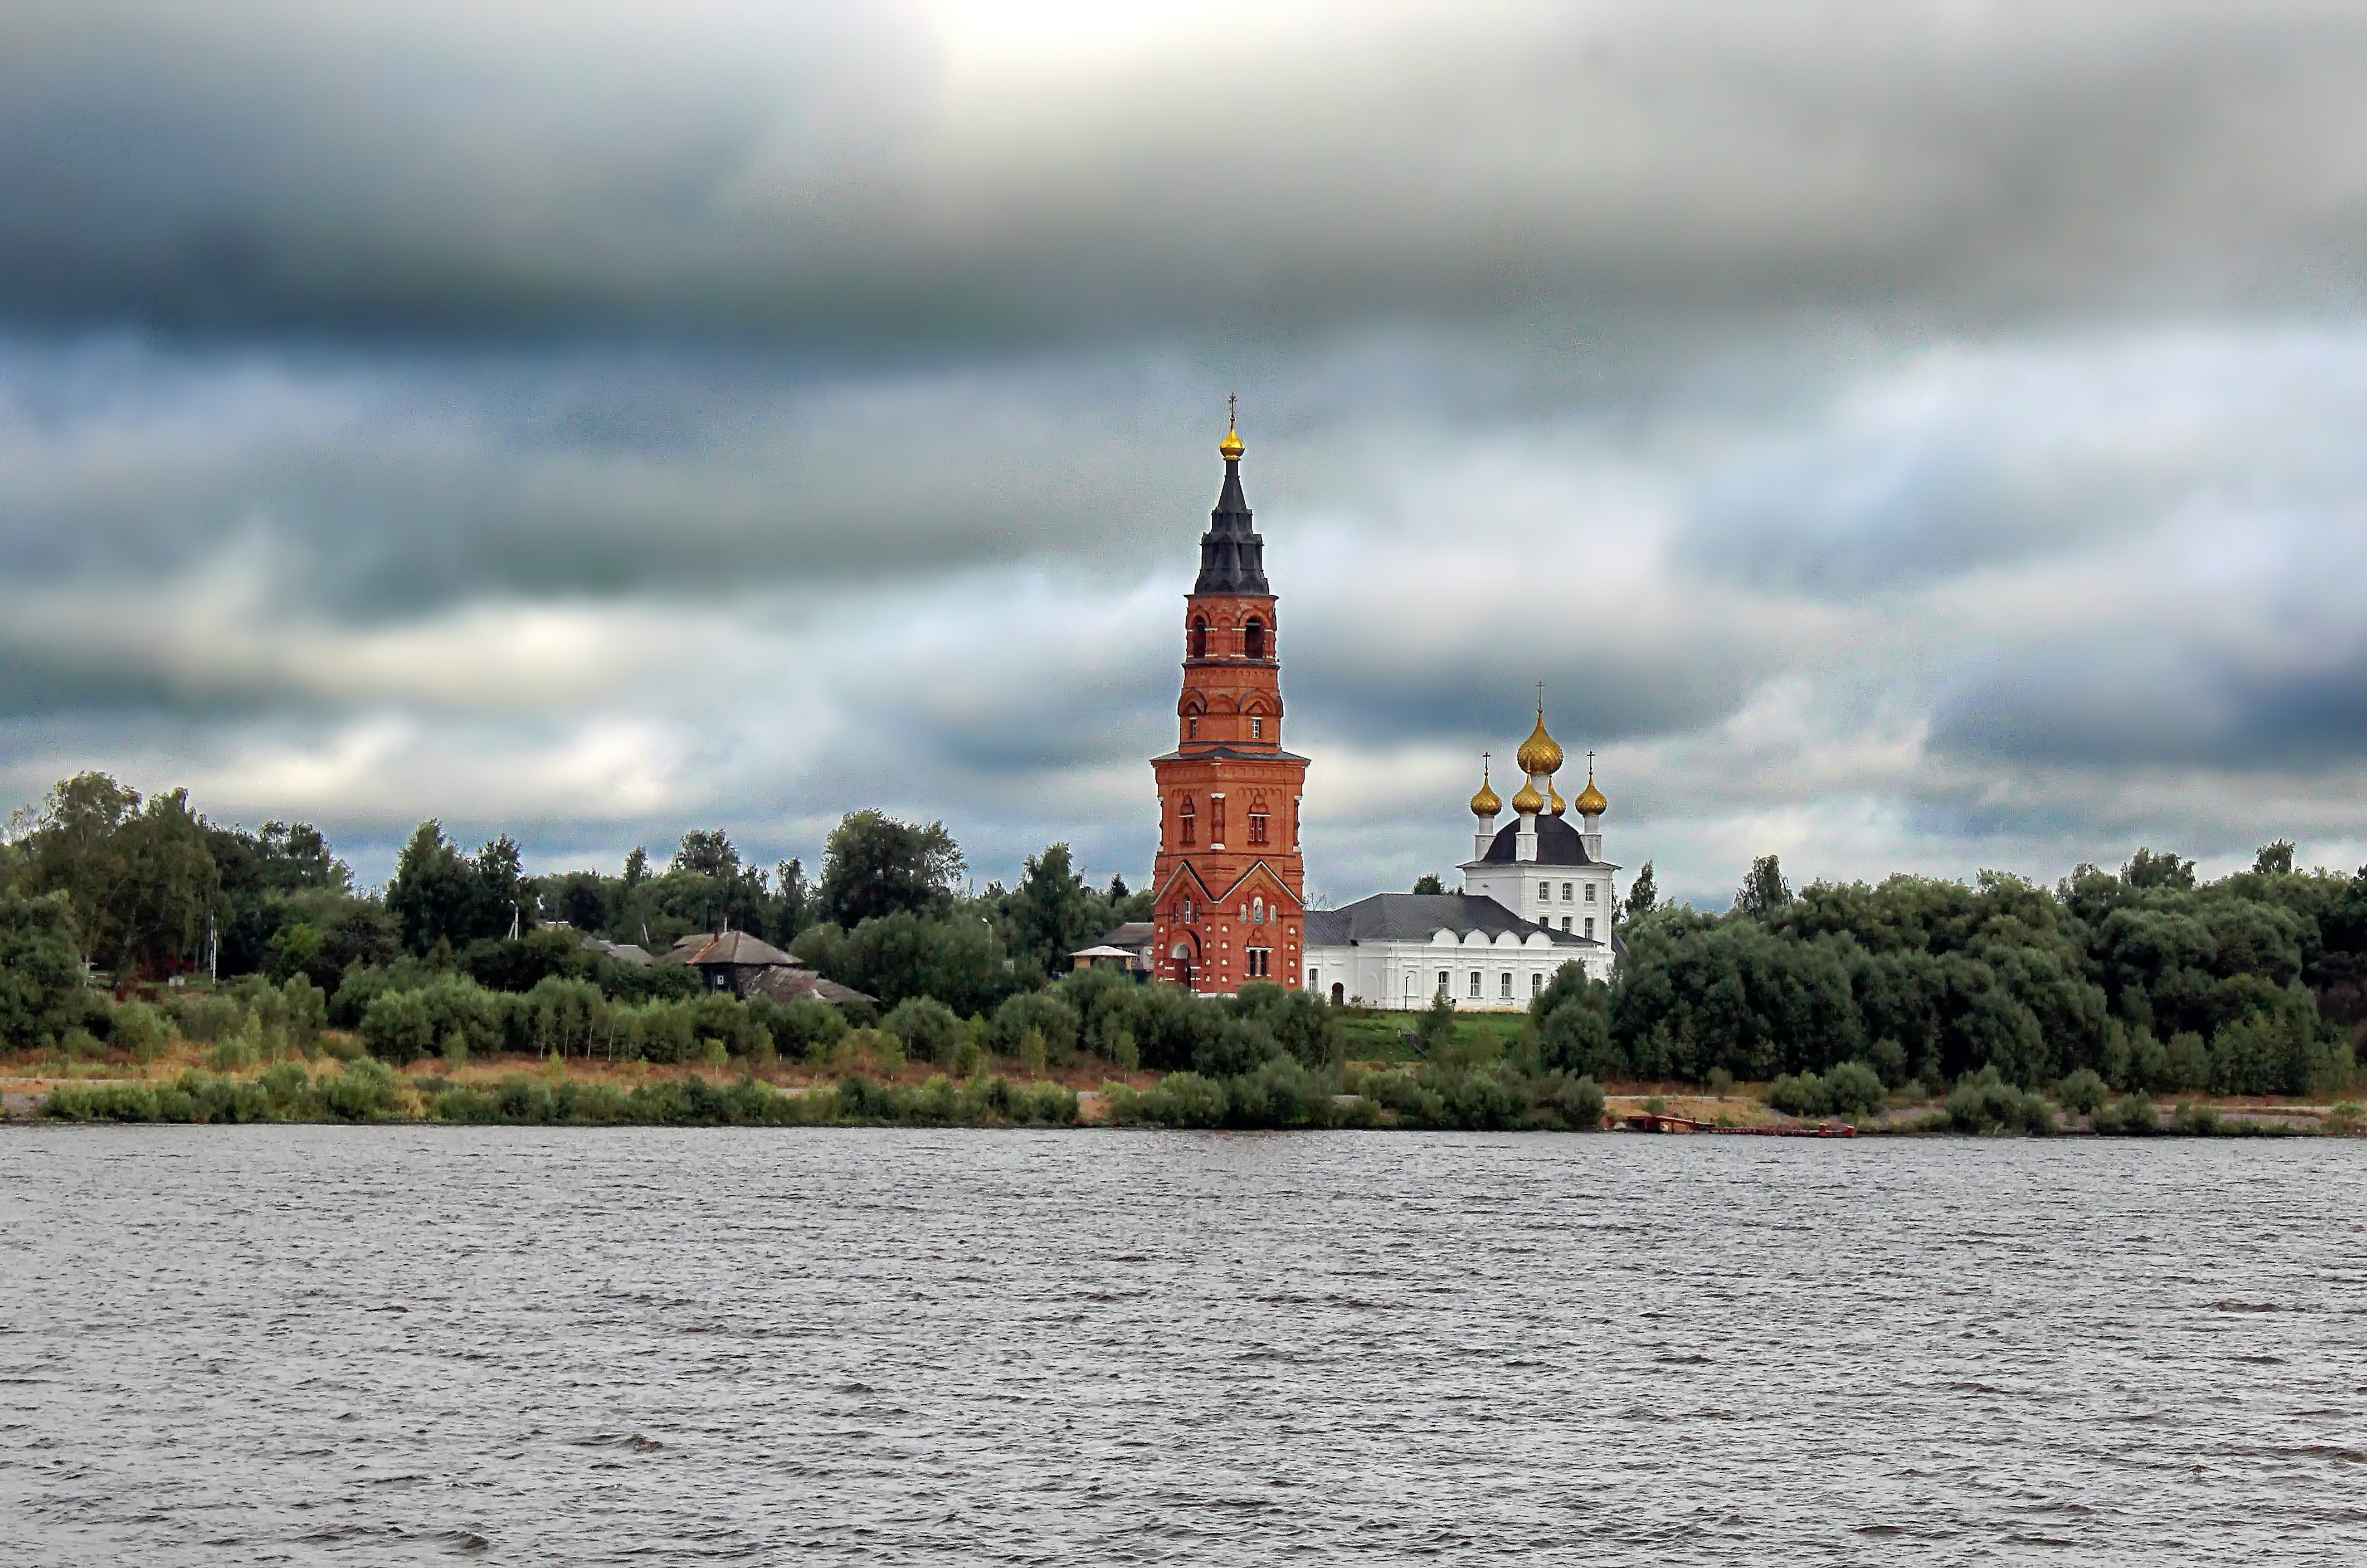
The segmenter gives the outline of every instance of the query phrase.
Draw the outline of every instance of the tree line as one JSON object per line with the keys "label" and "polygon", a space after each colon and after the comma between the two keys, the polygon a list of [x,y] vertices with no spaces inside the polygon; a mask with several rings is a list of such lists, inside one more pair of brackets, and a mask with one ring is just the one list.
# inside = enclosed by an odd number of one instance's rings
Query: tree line
{"label": "tree line", "polygon": [[1891,1090],[1919,1080],[1934,1093],[1985,1070],[2024,1089],[2088,1073],[2116,1091],[2333,1094],[2354,1080],[2357,1034],[2367,1017],[2367,872],[2297,871],[2289,841],[2262,847],[2250,870],[2200,882],[2191,859],[2142,848],[2115,873],[2084,863],[2053,888],[1986,870],[1971,884],[1901,874],[1876,884],[1818,882],[1795,892],[1773,856],[1760,858],[1726,915],[1629,902],[1618,931],[1627,951],[1615,984],[1557,982],[1535,1016],[1545,1058],[1604,1078],[1765,1081],[1856,1065]]}

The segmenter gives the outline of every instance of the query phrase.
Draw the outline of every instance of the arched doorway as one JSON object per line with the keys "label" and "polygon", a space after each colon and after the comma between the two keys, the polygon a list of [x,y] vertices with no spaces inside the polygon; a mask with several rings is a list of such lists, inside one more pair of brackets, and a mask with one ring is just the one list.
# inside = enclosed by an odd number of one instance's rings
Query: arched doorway
{"label": "arched doorway", "polygon": [[1177,983],[1188,990],[1193,988],[1194,979],[1193,951],[1189,942],[1177,942],[1172,950],[1171,957],[1174,966]]}
{"label": "arched doorway", "polygon": [[1335,1006],[1341,1005],[1344,1002],[1343,983],[1335,982],[1331,987],[1331,1001]]}

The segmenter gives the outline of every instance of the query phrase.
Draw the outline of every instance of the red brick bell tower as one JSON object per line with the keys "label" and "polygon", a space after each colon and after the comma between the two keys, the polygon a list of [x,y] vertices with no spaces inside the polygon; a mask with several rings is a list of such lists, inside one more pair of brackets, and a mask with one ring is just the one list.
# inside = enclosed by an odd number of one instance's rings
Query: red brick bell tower
{"label": "red brick bell tower", "polygon": [[1283,750],[1275,598],[1263,571],[1263,543],[1242,494],[1239,469],[1244,446],[1229,421],[1222,490],[1201,543],[1200,574],[1185,604],[1185,640],[1177,749],[1151,759],[1161,801],[1161,837],[1154,870],[1155,975],[1205,993],[1233,993],[1245,983],[1266,980],[1295,990],[1302,984],[1304,956],[1304,878],[1299,839],[1300,802],[1308,759]]}

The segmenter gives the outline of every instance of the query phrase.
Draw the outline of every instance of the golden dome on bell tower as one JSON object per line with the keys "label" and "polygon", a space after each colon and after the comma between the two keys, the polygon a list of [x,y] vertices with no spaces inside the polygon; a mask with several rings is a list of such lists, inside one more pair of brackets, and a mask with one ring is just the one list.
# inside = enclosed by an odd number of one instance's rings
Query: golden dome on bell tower
{"label": "golden dome on bell tower", "polygon": [[1235,397],[1229,395],[1229,426],[1227,437],[1221,441],[1218,449],[1221,456],[1229,462],[1240,459],[1245,450],[1245,445],[1238,435],[1236,421]]}

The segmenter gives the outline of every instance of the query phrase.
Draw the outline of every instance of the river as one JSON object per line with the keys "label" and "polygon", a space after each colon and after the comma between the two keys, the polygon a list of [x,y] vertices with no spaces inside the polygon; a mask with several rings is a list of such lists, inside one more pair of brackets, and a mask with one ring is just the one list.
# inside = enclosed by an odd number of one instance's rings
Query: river
{"label": "river", "polygon": [[0,1551],[8,1564],[488,1562],[524,1563],[2026,1562],[2367,1561],[2367,1144],[2357,1142],[1793,1141],[1618,1136],[238,1128],[10,1128],[0,1135]]}

